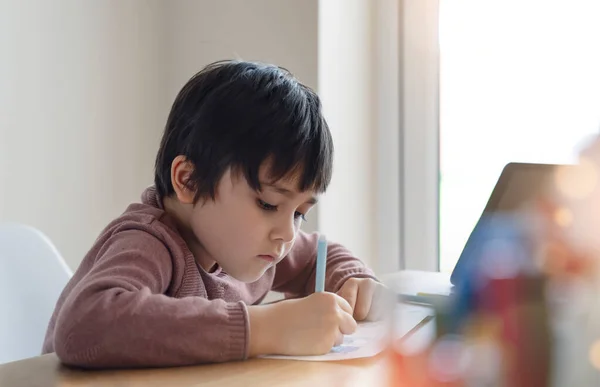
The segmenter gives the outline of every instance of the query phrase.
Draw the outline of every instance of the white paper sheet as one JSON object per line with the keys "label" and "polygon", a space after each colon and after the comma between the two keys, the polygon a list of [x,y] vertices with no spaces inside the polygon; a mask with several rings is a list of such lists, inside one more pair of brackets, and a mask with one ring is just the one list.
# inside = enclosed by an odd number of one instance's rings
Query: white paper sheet
{"label": "white paper sheet", "polygon": [[[328,354],[317,356],[267,356],[263,358],[309,361],[335,361],[369,357],[375,356],[384,350],[386,346],[390,344],[391,337],[398,338],[404,338],[407,333],[422,322],[424,318],[435,314],[432,308],[405,304],[397,304],[394,311],[395,315],[392,321],[360,322],[354,335],[345,336],[344,344],[334,347]],[[416,334],[412,333],[408,339],[402,341],[402,352],[419,351],[431,342],[435,335],[434,323],[428,322],[425,327],[421,327]]]}
{"label": "white paper sheet", "polygon": [[343,344],[332,348],[330,352],[324,355],[314,356],[266,356],[263,358],[310,361],[335,361],[369,357],[374,356],[383,351],[386,345],[386,341],[389,336],[389,323],[382,321],[377,322],[360,322],[354,334],[345,336]]}

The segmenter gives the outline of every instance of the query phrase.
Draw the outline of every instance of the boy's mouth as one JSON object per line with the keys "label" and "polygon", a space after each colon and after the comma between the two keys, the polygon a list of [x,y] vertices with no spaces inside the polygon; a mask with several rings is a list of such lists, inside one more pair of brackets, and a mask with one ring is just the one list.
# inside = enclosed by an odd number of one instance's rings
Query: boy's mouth
{"label": "boy's mouth", "polygon": [[274,262],[276,259],[276,257],[271,255],[258,255],[258,257],[269,262]]}

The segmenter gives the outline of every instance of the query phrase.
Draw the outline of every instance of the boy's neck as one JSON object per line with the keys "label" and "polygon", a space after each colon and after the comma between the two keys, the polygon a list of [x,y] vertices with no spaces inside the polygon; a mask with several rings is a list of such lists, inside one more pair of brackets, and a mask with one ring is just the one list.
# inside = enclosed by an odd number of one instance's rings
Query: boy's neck
{"label": "boy's neck", "polygon": [[213,272],[217,269],[218,265],[208,254],[198,239],[193,232],[190,226],[190,218],[189,209],[185,208],[176,198],[169,196],[163,199],[163,206],[166,213],[173,219],[174,219],[178,230],[185,242],[188,248],[193,254],[198,265],[208,273]]}

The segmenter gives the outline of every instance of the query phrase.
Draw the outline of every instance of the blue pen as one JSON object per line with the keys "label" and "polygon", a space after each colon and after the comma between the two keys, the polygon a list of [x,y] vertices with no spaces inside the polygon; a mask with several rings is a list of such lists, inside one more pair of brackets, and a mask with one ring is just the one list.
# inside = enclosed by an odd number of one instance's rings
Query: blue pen
{"label": "blue pen", "polygon": [[327,249],[327,243],[326,239],[324,235],[320,235],[318,240],[317,249],[316,274],[315,292],[324,292],[325,286],[325,273],[326,269]]}

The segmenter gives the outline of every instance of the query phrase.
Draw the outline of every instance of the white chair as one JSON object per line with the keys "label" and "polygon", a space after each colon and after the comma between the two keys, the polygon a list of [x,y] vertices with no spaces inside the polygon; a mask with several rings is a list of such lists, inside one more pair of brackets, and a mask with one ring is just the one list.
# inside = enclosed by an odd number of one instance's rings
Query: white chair
{"label": "white chair", "polygon": [[7,223],[0,223],[0,364],[40,355],[47,326],[61,291],[71,277],[72,273],[53,244],[43,233],[29,226]]}

